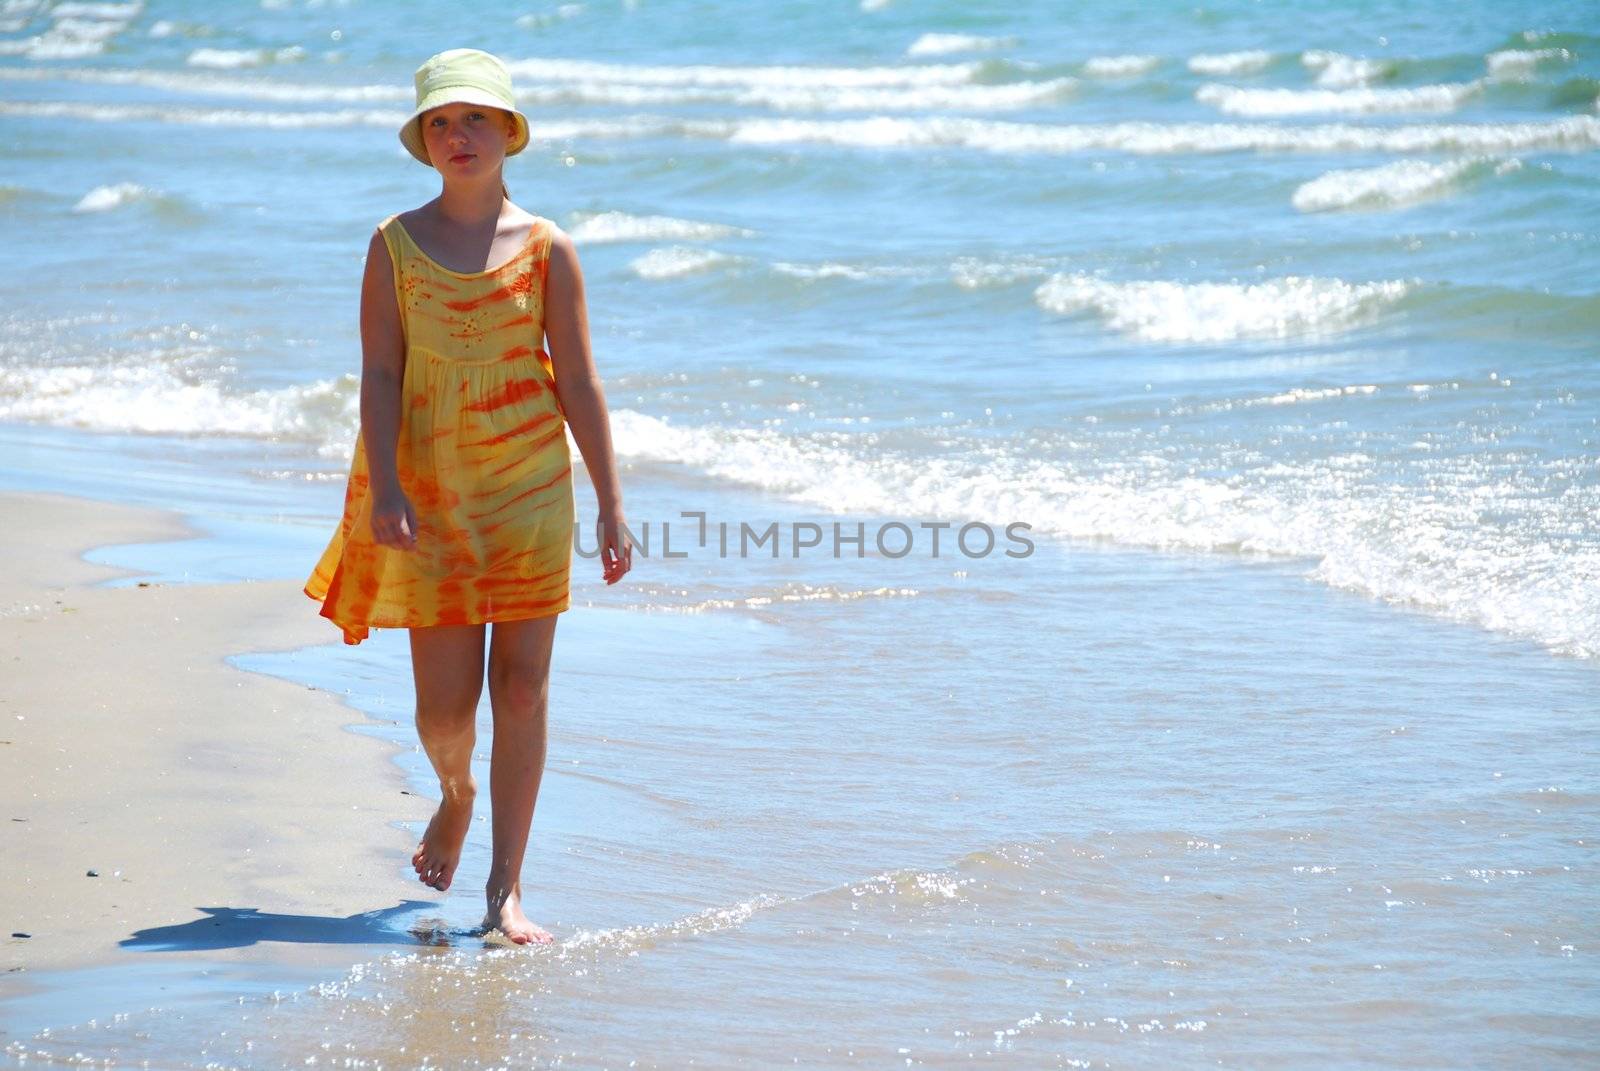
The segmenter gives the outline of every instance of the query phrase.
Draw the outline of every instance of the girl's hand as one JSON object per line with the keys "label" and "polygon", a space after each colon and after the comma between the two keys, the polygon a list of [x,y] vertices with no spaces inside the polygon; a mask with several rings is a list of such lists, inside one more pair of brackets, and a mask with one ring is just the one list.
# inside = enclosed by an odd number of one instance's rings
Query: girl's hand
{"label": "girl's hand", "polygon": [[400,487],[396,485],[378,492],[374,496],[371,518],[371,527],[374,540],[379,544],[402,550],[414,550],[418,525],[414,509]]}
{"label": "girl's hand", "polygon": [[613,511],[605,511],[600,514],[599,523],[600,559],[602,563],[604,580],[607,585],[615,584],[630,570],[632,545],[624,531],[625,521],[622,511],[619,507]]}

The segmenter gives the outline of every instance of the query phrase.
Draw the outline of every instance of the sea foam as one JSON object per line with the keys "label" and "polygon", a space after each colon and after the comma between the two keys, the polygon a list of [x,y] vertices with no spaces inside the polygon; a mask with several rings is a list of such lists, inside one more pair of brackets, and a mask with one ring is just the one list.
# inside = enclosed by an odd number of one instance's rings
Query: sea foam
{"label": "sea foam", "polygon": [[1218,54],[1202,54],[1191,57],[1186,64],[1192,72],[1208,76],[1235,76],[1256,73],[1268,67],[1274,59],[1273,53],[1265,50],[1249,50]]}
{"label": "sea foam", "polygon": [[630,262],[629,267],[641,278],[655,280],[674,278],[702,273],[737,263],[740,258],[713,250],[679,246],[652,250]]}
{"label": "sea foam", "polygon": [[[124,30],[140,5],[69,4],[60,5],[50,13],[53,23],[49,30],[26,37],[0,41],[0,55],[17,55],[36,60],[65,60],[85,58],[103,53],[108,43]],[[94,9],[103,9],[105,14],[96,13]]]}
{"label": "sea foam", "polygon": [[85,194],[74,206],[72,210],[77,213],[104,212],[139,201],[159,197],[159,193],[148,188],[134,183],[119,183],[121,184],[99,186]]}
{"label": "sea foam", "polygon": [[970,82],[982,70],[979,63],[934,64],[854,67],[759,65],[635,65],[571,59],[539,58],[508,61],[507,66],[516,80],[605,82],[644,85],[734,86],[741,87],[768,86],[786,88],[798,86],[833,87],[956,85]]}
{"label": "sea foam", "polygon": [[[925,110],[982,111],[1017,109],[1046,104],[1062,99],[1077,87],[1077,80],[1068,76],[1040,81],[1024,81],[992,85],[938,85],[911,87],[751,87],[726,96],[727,102],[746,106],[763,107],[784,111],[921,111]],[[671,91],[675,99],[683,91]]]}
{"label": "sea foam", "polygon": [[842,279],[858,282],[866,282],[888,279],[921,278],[924,274],[914,267],[889,265],[862,265],[831,262],[804,264],[782,261],[774,261],[769,265],[773,272],[780,275],[807,280]]}
{"label": "sea foam", "polygon": [[1452,111],[1482,90],[1481,82],[1441,84],[1404,88],[1374,88],[1302,90],[1236,87],[1213,83],[1200,86],[1195,95],[1199,102],[1215,106],[1224,113],[1252,117],[1290,116],[1321,113],[1354,114]]}
{"label": "sea foam", "polygon": [[1181,283],[1163,280],[1116,282],[1078,273],[1053,275],[1036,289],[1035,299],[1044,310],[1064,314],[1092,311],[1111,328],[1136,338],[1166,342],[1219,342],[1250,338],[1268,338],[1336,333],[1369,319],[1405,295],[1409,284],[1398,280],[1353,284],[1342,280],[1291,276],[1258,283]]}
{"label": "sea foam", "polygon": [[907,48],[906,55],[912,57],[943,55],[963,52],[990,51],[1015,45],[1017,41],[1012,37],[993,37],[965,34],[937,33],[924,33]]}
{"label": "sea foam", "polygon": [[110,3],[72,2],[68,1],[54,5],[50,12],[51,17],[56,19],[73,18],[111,20],[125,22],[132,19],[141,13],[144,7],[143,2]]}
{"label": "sea foam", "polygon": [[1354,57],[1335,52],[1323,50],[1309,50],[1301,54],[1301,62],[1307,69],[1317,72],[1317,84],[1323,88],[1342,89],[1364,87],[1389,76],[1394,69],[1386,62]]}
{"label": "sea foam", "polygon": [[1497,51],[1486,55],[1485,62],[1489,76],[1500,81],[1521,81],[1529,79],[1540,65],[1571,62],[1573,55],[1567,48],[1545,48],[1528,50],[1513,49]]}
{"label": "sea foam", "polygon": [[[711,477],[761,489],[833,513],[998,520],[1026,518],[1034,534],[1113,542],[1128,546],[1305,559],[1313,580],[1536,641],[1575,657],[1600,657],[1600,553],[1580,548],[1557,550],[1564,522],[1544,500],[1521,500],[1493,481],[1511,476],[1480,472],[1442,482],[1438,494],[1417,496],[1408,485],[1368,477],[1372,459],[1356,454],[1286,461],[1233,477],[1188,476],[1189,466],[1172,466],[1169,447],[1120,457],[1108,450],[1081,464],[1046,456],[1032,443],[943,443],[935,457],[887,452],[869,439],[811,436],[767,428],[679,425],[623,408],[613,413],[613,437],[619,456],[682,466]],[[1317,400],[1361,404],[1379,395],[1372,384],[1348,388],[1307,389],[1264,400],[1274,405]],[[1527,515],[1523,525],[1487,529],[1475,521],[1485,496]]]}
{"label": "sea foam", "polygon": [[[544,77],[522,76],[515,95],[524,106],[551,108],[574,105],[613,105],[633,107],[667,107],[711,104],[782,111],[985,111],[1023,108],[1061,100],[1078,85],[1070,76],[989,84],[972,82],[970,70],[947,76],[894,78],[870,73],[865,79],[839,82],[800,76],[791,82],[767,77],[766,69],[742,69],[744,76],[722,67],[703,80],[692,77],[676,80],[664,77],[661,69],[617,68],[617,78],[582,68],[574,72],[563,65],[545,72]],[[410,102],[413,92],[405,86],[380,83],[359,85],[265,80],[250,69],[304,59],[305,50],[293,47],[279,50],[229,50],[202,48],[191,52],[186,63],[195,70],[88,68],[0,68],[0,80],[42,80],[144,86],[183,93],[297,103]]]}
{"label": "sea foam", "polygon": [[[1147,451],[1122,436],[1073,459],[1029,439],[969,441],[941,430],[929,450],[887,451],[873,434],[807,433],[769,426],[678,424],[624,407],[612,411],[613,440],[620,458],[684,467],[705,477],[753,487],[832,513],[1027,521],[1034,535],[1105,541],[1131,546],[1306,559],[1309,576],[1326,584],[1534,640],[1575,657],[1600,657],[1600,551],[1565,537],[1577,522],[1562,510],[1588,514],[1594,494],[1539,498],[1540,479],[1482,459],[1437,457],[1431,452],[1398,463],[1422,467],[1403,479],[1387,478],[1359,449],[1328,456],[1273,457],[1270,464],[1220,477],[1191,474],[1220,467],[1200,455],[1175,466],[1169,440],[1150,441]],[[31,366],[0,369],[0,419],[39,422],[104,431],[231,436],[302,442],[330,461],[347,462],[359,419],[359,384],[353,374],[268,390],[240,391],[149,360],[123,367]],[[1202,421],[1221,408],[1371,405],[1396,391],[1415,397],[1419,384],[1310,385],[1199,407]],[[1562,461],[1572,488],[1597,487],[1592,458]],[[1486,527],[1478,518],[1487,500],[1519,522]],[[1436,490],[1425,496],[1413,492],[1419,480]]]}
{"label": "sea foam", "polygon": [[224,49],[202,48],[191,51],[186,60],[188,66],[223,69],[231,69],[262,66],[267,64],[295,62],[305,58],[306,50],[299,46],[289,46],[284,48],[273,49],[229,50]]}
{"label": "sea foam", "polygon": [[705,240],[733,237],[753,237],[754,231],[730,225],[695,221],[657,215],[638,216],[618,211],[579,214],[568,232],[575,242],[590,244],[637,242]]}
{"label": "sea foam", "polygon": [[[1128,122],[1101,124],[1048,124],[953,116],[816,119],[784,118],[683,119],[638,114],[630,117],[549,119],[541,121],[536,135],[542,140],[667,138],[680,137],[745,144],[818,144],[873,148],[963,148],[996,153],[1062,153],[1112,151],[1154,155],[1240,152],[1373,153],[1465,152],[1487,154],[1543,149],[1591,149],[1600,146],[1600,116],[1575,115],[1557,119],[1501,123],[1416,124],[1378,127],[1349,124],[1286,126],[1273,124]],[[365,126],[393,129],[405,116],[400,110],[275,111],[250,109],[0,100],[0,115],[77,118],[106,122],[139,122],[277,128]]]}
{"label": "sea foam", "polygon": [[1005,287],[1050,273],[1045,259],[1034,255],[1023,254],[1000,260],[990,260],[973,257],[960,257],[950,265],[951,280],[962,290],[977,290]]}
{"label": "sea foam", "polygon": [[36,422],[101,431],[286,438],[314,444],[323,456],[339,456],[349,449],[349,437],[359,421],[359,380],[350,375],[277,389],[235,392],[215,382],[197,381],[166,365],[154,362],[147,364],[106,367],[83,365],[0,368],[0,419]]}
{"label": "sea foam", "polygon": [[1480,124],[1423,124],[1382,127],[1342,124],[1291,127],[1271,124],[1234,124],[1129,122],[1101,124],[1036,124],[951,117],[906,118],[883,116],[859,120],[753,119],[730,121],[685,121],[680,128],[686,134],[754,144],[817,143],[871,148],[958,147],[1001,153],[1065,153],[1108,150],[1151,155],[1253,151],[1328,153],[1349,152],[1512,152],[1536,148],[1593,148],[1600,145],[1600,120],[1593,116],[1572,116],[1557,120]]}
{"label": "sea foam", "polygon": [[1122,55],[1120,56],[1094,57],[1085,62],[1082,69],[1084,74],[1091,77],[1108,78],[1123,78],[1139,76],[1154,70],[1160,65],[1161,57],[1152,55]]}
{"label": "sea foam", "polygon": [[1492,171],[1498,174],[1519,168],[1521,163],[1515,159],[1497,163],[1494,159],[1481,157],[1435,163],[1423,160],[1403,160],[1374,168],[1331,171],[1298,187],[1291,200],[1295,208],[1304,212],[1392,208],[1448,196],[1463,180]]}

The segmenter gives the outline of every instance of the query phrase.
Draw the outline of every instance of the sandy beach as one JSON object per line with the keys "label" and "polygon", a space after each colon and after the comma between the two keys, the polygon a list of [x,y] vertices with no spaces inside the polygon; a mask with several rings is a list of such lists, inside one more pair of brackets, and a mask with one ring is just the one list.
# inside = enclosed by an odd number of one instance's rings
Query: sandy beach
{"label": "sandy beach", "polygon": [[322,954],[307,933],[395,903],[420,891],[402,878],[410,838],[397,823],[426,817],[432,805],[407,794],[387,743],[342,728],[361,716],[326,693],[230,667],[223,659],[240,652],[284,650],[339,638],[291,581],[205,585],[96,586],[128,573],[82,560],[84,550],[109,544],[179,540],[192,535],[175,515],[54,495],[0,494],[7,567],[0,581],[0,646],[7,669],[0,683],[0,790],[4,801],[0,846],[13,874],[0,893],[0,964],[9,990],[40,969],[111,964],[130,957],[203,951],[208,959]]}

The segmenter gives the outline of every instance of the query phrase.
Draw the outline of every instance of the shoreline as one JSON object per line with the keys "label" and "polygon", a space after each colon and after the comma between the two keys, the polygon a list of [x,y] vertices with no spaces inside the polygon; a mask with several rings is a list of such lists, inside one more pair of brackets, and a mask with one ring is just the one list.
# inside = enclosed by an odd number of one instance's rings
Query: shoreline
{"label": "shoreline", "polygon": [[[1280,1043],[1341,1054],[1353,1015],[1369,1026],[1366,1052],[1415,1034],[1417,1016],[1494,1018],[1510,1000],[1545,1004],[1547,1019],[1506,1017],[1471,1034],[1429,1040],[1462,1063],[1534,1047],[1581,1056],[1582,1008],[1567,993],[1590,974],[1574,913],[1587,868],[1572,841],[1593,805],[1582,784],[1588,683],[1542,651],[1487,644],[1479,629],[1403,613],[1306,584],[1289,569],[1243,569],[1219,559],[1113,553],[1058,559],[1052,591],[1071,581],[1073,600],[1019,598],[964,619],[959,637],[939,631],[950,607],[982,606],[953,584],[907,600],[860,600],[840,614],[802,602],[766,622],[751,614],[573,616],[551,703],[572,713],[555,736],[537,835],[548,850],[538,920],[580,938],[557,955],[482,955],[454,940],[465,902],[428,900],[435,941],[397,919],[340,918],[324,904],[294,918],[280,902],[214,901],[273,917],[225,919],[223,933],[254,935],[260,949],[185,945],[185,955],[107,955],[97,966],[32,973],[0,1003],[0,1050],[15,1062],[90,1059],[168,1066],[295,1064],[336,1056],[372,1063],[465,1066],[486,1057],[531,1066],[555,1048],[619,1066],[642,1051],[699,1052],[751,977],[780,979],[763,997],[817,1021],[845,1006],[832,986],[843,963],[875,991],[891,991],[913,962],[902,949],[942,947],[963,973],[888,1028],[911,1035],[944,1008],[991,1000],[950,1029],[1008,1022],[1007,978],[1020,976],[1084,1055],[1127,1055],[1120,1033],[1078,1034],[1079,1023],[1115,1022],[1133,1007],[1145,1023],[1167,1022],[1166,1052],[1181,1064],[1202,1039],[1223,1053],[1270,1059]],[[400,642],[356,662],[318,656],[230,660],[241,673],[297,669],[290,692],[397,685],[385,702],[356,708],[383,737],[402,703]],[[1070,993],[1035,964],[1034,933],[1079,931]],[[960,654],[1040,637],[1004,689]],[[93,590],[130,595],[269,589],[272,583]],[[1282,954],[1284,926],[1303,913],[1319,945]],[[1282,1012],[1317,1005],[1330,982],[1348,992],[1320,1018]],[[823,822],[804,803],[833,794],[851,801]],[[228,614],[256,650],[271,631]],[[391,765],[404,772],[422,756],[390,745]],[[741,1056],[737,1034],[712,1054],[731,1064]],[[1131,977],[1129,959],[1162,964],[1153,976]],[[882,646],[910,634],[930,642],[895,647],[891,663]],[[492,1034],[453,1029],[493,1015]],[[1541,691],[1548,709],[1530,712],[1522,699]],[[1034,1039],[1039,1063],[1060,1033]],[[1453,941],[1449,955],[1436,957],[1435,933]],[[598,1020],[585,1015],[600,1002],[618,1011]],[[293,633],[307,624],[294,592]],[[1263,978],[1273,999],[1252,1007]]]}
{"label": "shoreline", "polygon": [[41,492],[0,492],[11,566],[0,580],[0,655],[11,668],[0,685],[0,784],[5,784],[0,847],[21,873],[0,895],[0,1000],[26,993],[34,973],[152,963],[141,951],[160,950],[163,957],[291,965],[349,963],[353,947],[386,943],[382,915],[423,903],[400,866],[411,847],[405,823],[426,821],[434,804],[409,792],[394,744],[354,729],[367,715],[334,695],[232,665],[229,658],[336,643],[338,637],[293,580],[103,586],[141,573],[86,561],[82,554],[105,546],[183,540],[199,535],[176,513]]}

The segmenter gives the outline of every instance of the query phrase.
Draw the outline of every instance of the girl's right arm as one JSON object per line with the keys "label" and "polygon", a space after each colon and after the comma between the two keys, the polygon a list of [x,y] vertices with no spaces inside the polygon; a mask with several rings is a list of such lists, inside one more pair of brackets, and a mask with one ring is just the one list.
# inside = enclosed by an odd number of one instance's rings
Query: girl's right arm
{"label": "girl's right arm", "polygon": [[381,231],[375,231],[369,243],[361,292],[360,327],[363,357],[360,390],[361,435],[370,477],[372,535],[377,543],[408,550],[415,545],[417,525],[415,514],[399,483],[396,460],[400,423],[402,382],[405,363],[404,333],[395,292],[392,261]]}

